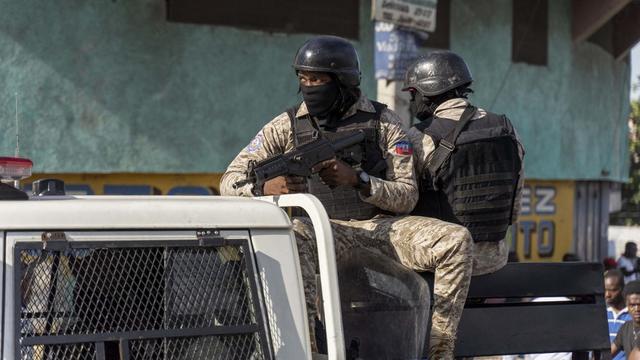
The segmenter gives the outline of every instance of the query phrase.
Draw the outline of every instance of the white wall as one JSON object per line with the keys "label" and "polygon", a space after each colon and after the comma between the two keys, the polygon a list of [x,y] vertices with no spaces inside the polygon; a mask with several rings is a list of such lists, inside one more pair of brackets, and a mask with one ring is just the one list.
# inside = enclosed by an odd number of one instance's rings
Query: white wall
{"label": "white wall", "polygon": [[626,242],[633,241],[640,246],[640,226],[609,226],[608,232],[609,246],[608,256],[617,258],[622,254]]}

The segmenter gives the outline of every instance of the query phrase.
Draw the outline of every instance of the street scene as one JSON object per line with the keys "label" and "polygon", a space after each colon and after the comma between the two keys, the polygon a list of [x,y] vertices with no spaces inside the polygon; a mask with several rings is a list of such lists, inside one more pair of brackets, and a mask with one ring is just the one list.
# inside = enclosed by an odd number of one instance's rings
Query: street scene
{"label": "street scene", "polygon": [[24,1],[0,0],[0,305],[0,358],[28,360],[283,359],[470,359],[501,360],[640,359],[640,2],[636,0],[266,0],[235,3],[201,0]]}

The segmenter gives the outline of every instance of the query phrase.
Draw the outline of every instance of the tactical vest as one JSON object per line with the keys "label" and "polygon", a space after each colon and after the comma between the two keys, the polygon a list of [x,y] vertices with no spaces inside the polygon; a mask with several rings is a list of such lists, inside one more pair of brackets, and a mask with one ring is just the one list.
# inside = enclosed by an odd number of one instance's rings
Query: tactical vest
{"label": "tactical vest", "polygon": [[[348,118],[339,120],[334,124],[319,125],[308,115],[300,118],[296,118],[297,107],[288,109],[287,112],[291,121],[294,138],[295,147],[324,136],[329,142],[362,130],[365,135],[364,142],[342,150],[337,157],[357,170],[362,170],[372,176],[385,179],[387,165],[382,151],[379,145],[380,119],[382,111],[386,108],[386,105],[372,101],[376,113],[358,111]],[[331,219],[347,220],[352,219],[360,220],[369,219],[381,212],[379,208],[360,199],[358,190],[349,186],[338,186],[333,188],[323,184],[318,174],[314,174],[309,181],[309,192],[317,197],[322,203]]]}
{"label": "tactical vest", "polygon": [[470,231],[475,242],[499,241],[504,239],[509,226],[512,222],[512,212],[521,164],[514,128],[506,117],[490,113],[478,120],[471,120],[476,108],[469,105],[459,121],[435,117],[431,123],[423,122],[415,127],[432,138],[436,148],[428,160],[427,169],[423,169],[423,177],[420,182],[420,199],[412,214],[437,218],[465,226]]}

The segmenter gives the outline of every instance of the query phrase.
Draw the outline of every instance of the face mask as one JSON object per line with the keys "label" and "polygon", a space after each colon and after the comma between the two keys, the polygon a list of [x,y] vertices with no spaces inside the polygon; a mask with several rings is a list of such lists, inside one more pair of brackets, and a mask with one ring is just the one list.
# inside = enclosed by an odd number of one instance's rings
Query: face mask
{"label": "face mask", "polygon": [[410,110],[414,115],[417,118],[422,121],[426,120],[432,116],[434,112],[436,107],[434,103],[430,101],[423,96],[417,95],[410,101]]}
{"label": "face mask", "polygon": [[310,114],[315,117],[325,117],[333,108],[339,95],[339,90],[336,82],[333,81],[326,84],[315,86],[305,86],[301,85],[300,87],[304,101]]}

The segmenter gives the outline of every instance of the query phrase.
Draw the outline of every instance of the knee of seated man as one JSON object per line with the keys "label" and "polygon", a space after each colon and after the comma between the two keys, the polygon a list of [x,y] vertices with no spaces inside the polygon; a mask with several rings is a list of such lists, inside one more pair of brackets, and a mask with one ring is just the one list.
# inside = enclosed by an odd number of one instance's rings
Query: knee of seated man
{"label": "knee of seated man", "polygon": [[298,232],[305,229],[306,225],[305,223],[298,218],[294,218],[290,221],[292,222],[292,227],[294,231]]}
{"label": "knee of seated man", "polygon": [[454,248],[456,252],[462,255],[466,255],[464,257],[470,260],[472,255],[473,249],[473,241],[472,236],[468,229],[461,225],[451,225],[453,227],[449,233],[449,237],[452,248]]}

